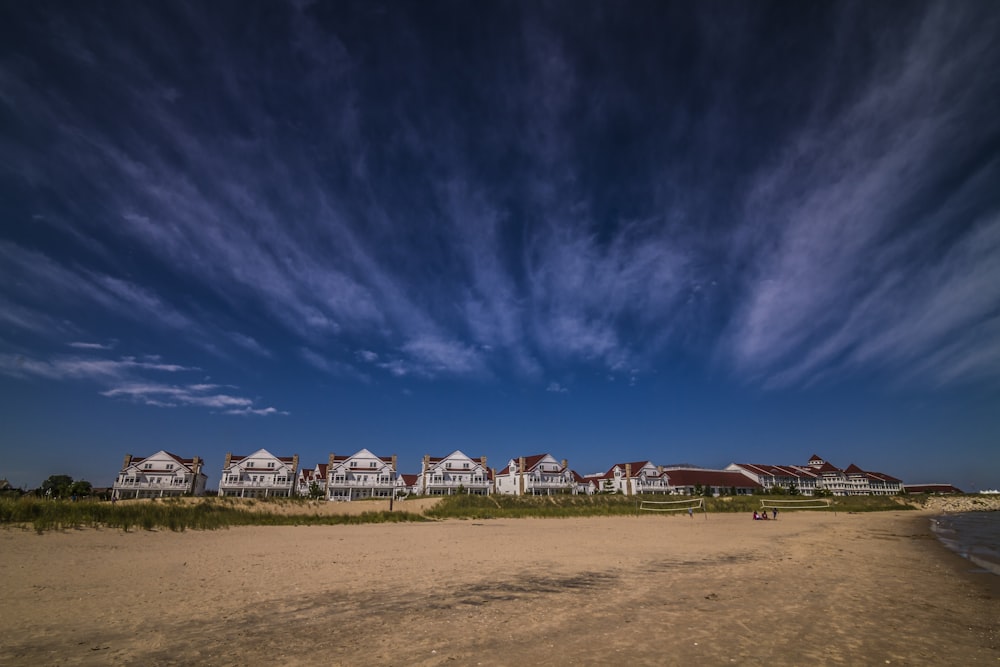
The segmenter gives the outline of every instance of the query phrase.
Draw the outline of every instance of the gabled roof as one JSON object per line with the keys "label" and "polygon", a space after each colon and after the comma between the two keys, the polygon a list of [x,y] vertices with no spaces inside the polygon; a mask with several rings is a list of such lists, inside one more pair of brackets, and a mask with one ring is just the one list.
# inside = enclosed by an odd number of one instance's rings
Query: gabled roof
{"label": "gabled roof", "polygon": [[[548,458],[555,459],[551,454],[547,453],[543,454],[520,457],[515,457],[511,460],[517,462],[520,458],[524,458],[524,470],[521,472],[530,472],[536,469],[542,462]],[[503,475],[510,474],[510,462],[508,465],[496,474]],[[557,461],[560,466],[560,472],[564,470],[562,464]]]}
{"label": "gabled roof", "polygon": [[645,461],[618,463],[611,466],[604,474],[604,476],[613,476],[613,472],[616,467],[620,467],[623,473],[628,465],[632,473],[635,474],[644,467],[649,466],[653,466],[652,462],[646,459]]}
{"label": "gabled roof", "polygon": [[845,473],[854,474],[865,474],[865,471],[863,470],[855,464],[851,463],[844,471]]}
{"label": "gabled roof", "polygon": [[237,463],[246,459],[257,457],[269,457],[284,463],[293,463],[295,458],[294,456],[275,456],[267,450],[262,448],[249,455],[243,455],[243,456],[232,454],[230,458],[231,463]]}
{"label": "gabled roof", "polygon": [[[194,458],[183,458],[177,455],[163,450],[161,450],[147,457],[132,457],[129,463],[128,467],[136,467],[140,464],[151,463],[150,459],[166,457],[188,471],[193,472]],[[176,471],[163,468],[156,468],[143,471],[146,472],[164,472],[171,473]]]}

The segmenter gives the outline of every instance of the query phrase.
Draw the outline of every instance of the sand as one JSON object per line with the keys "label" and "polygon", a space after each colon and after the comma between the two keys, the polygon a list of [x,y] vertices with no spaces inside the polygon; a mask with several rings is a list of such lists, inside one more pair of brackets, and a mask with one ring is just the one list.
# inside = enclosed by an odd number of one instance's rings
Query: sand
{"label": "sand", "polygon": [[970,564],[940,547],[927,531],[928,515],[915,512],[861,514],[785,513],[777,521],[755,522],[741,515],[498,520],[318,527],[257,527],[201,532],[132,532],[87,529],[40,535],[20,528],[0,531],[0,665],[108,664],[305,665],[629,665],[998,664],[1000,657],[998,577],[972,571]]}

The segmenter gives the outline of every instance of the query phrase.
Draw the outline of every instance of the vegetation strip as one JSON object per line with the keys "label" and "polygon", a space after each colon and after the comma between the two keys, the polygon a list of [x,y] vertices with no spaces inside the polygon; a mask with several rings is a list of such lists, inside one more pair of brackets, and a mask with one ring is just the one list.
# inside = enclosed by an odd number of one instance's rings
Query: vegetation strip
{"label": "vegetation strip", "polygon": [[[639,498],[619,495],[575,496],[496,496],[455,495],[443,497],[434,507],[421,514],[404,511],[375,511],[356,514],[330,514],[313,512],[305,502],[285,499],[263,500],[239,503],[225,498],[169,499],[143,502],[115,503],[92,500],[71,501],[42,499],[26,496],[19,498],[0,498],[0,525],[33,527],[38,532],[86,527],[119,529],[127,531],[134,529],[209,530],[238,526],[295,525],[327,525],[424,521],[438,519],[549,518],[626,515],[637,515]],[[830,510],[815,511],[860,512],[915,509],[921,499],[877,496],[836,497]],[[759,508],[760,496],[705,498],[707,513],[751,513]],[[781,509],[781,512],[806,510]]]}

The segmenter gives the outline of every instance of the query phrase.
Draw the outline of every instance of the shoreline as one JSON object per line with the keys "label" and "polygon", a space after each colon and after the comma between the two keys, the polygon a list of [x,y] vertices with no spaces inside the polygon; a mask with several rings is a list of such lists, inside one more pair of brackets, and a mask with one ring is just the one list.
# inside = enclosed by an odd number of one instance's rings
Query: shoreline
{"label": "shoreline", "polygon": [[696,661],[711,664],[930,664],[937,663],[994,664],[998,658],[998,577],[970,572],[970,563],[946,548],[931,534],[931,511],[830,515],[790,512],[766,523],[721,513],[699,521],[680,517],[454,520],[429,523],[291,527],[242,527],[213,531],[127,533],[88,529],[38,535],[28,531],[0,531],[0,593],[8,603],[0,619],[0,663],[13,664],[203,663],[307,665],[319,660],[346,665],[375,661],[389,665],[610,663],[660,664]]}

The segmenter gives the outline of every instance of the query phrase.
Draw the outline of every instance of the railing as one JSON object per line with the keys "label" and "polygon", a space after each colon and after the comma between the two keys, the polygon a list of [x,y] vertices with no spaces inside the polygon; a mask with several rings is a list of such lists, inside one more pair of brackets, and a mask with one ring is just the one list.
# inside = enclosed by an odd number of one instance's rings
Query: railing
{"label": "railing", "polygon": [[428,478],[426,482],[427,488],[440,487],[456,487],[463,486],[468,488],[471,487],[488,487],[491,483],[487,480],[478,481],[464,480],[452,480],[434,481]]}
{"label": "railing", "polygon": [[525,486],[533,488],[561,488],[573,485],[575,483],[571,480],[540,480],[527,477],[525,479]]}
{"label": "railing", "polygon": [[115,482],[112,488],[143,489],[158,489],[185,488],[190,486],[191,480],[173,480],[168,482],[150,482],[146,481],[126,482]]}
{"label": "railing", "polygon": [[363,488],[370,487],[393,487],[397,486],[397,480],[375,481],[345,480],[343,481],[334,481],[327,484],[332,488],[337,487],[359,487]]}
{"label": "railing", "polygon": [[294,486],[294,482],[251,481],[241,480],[236,481],[224,481],[220,482],[220,488],[272,488],[289,489]]}

